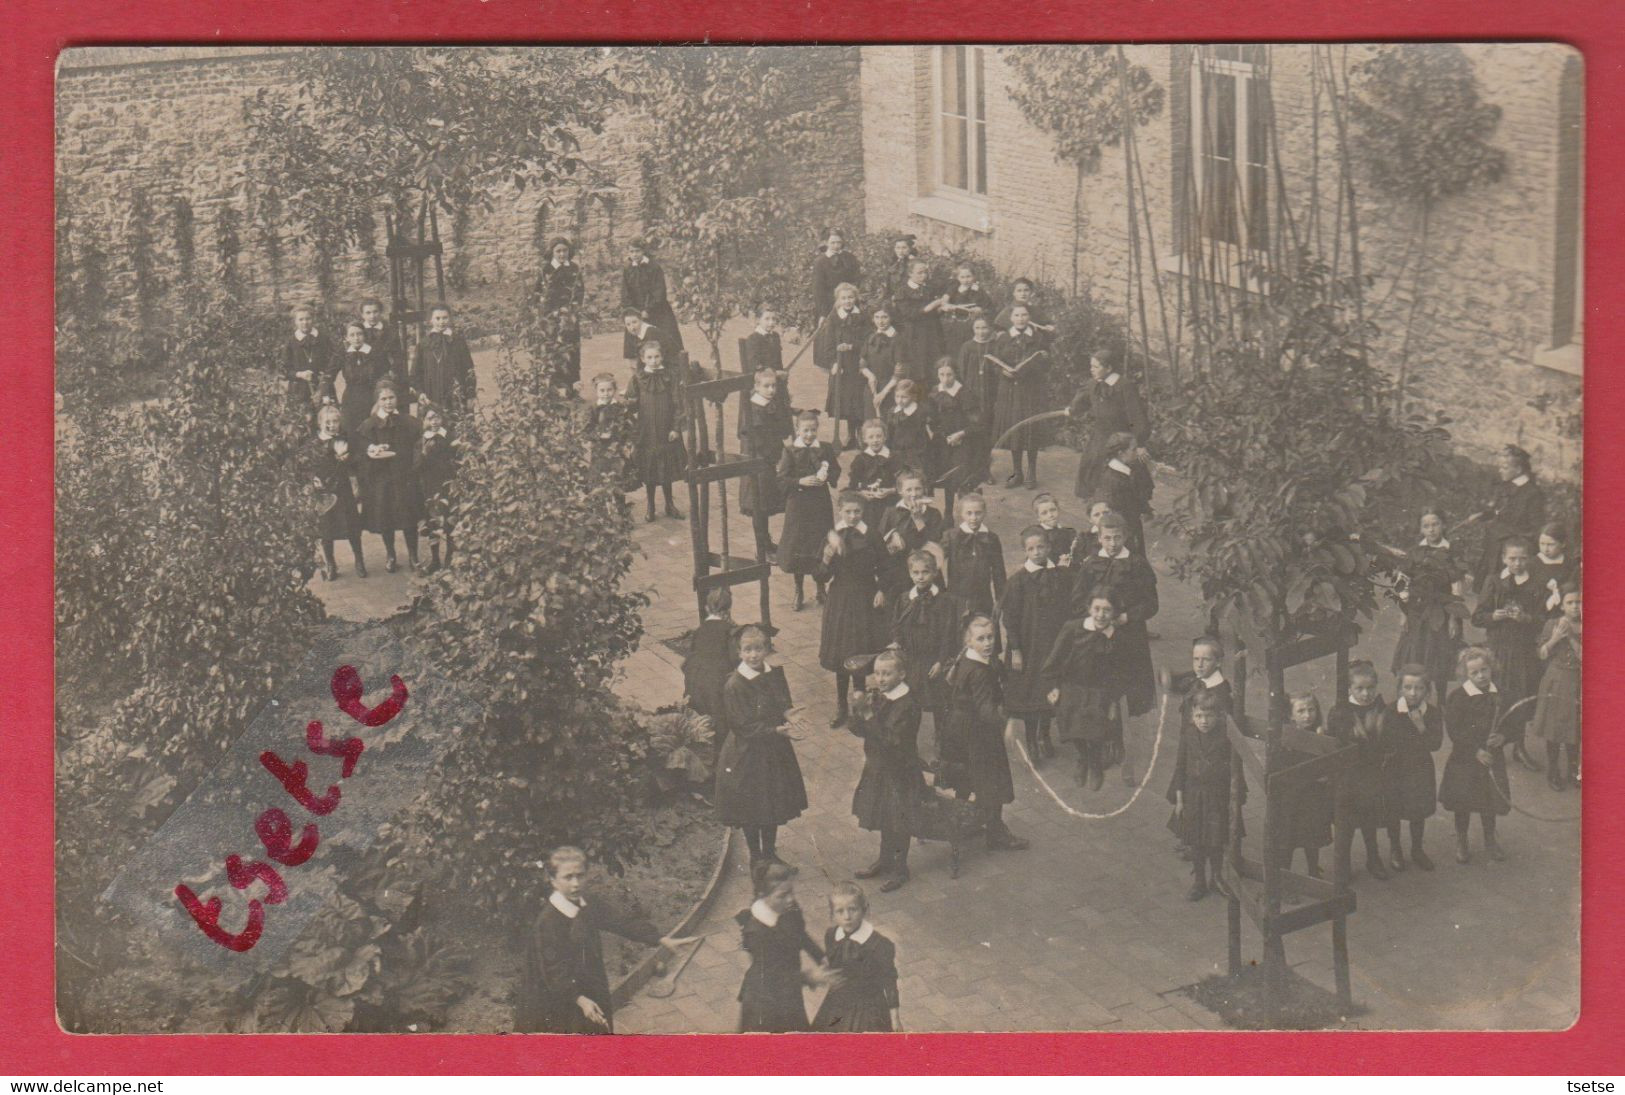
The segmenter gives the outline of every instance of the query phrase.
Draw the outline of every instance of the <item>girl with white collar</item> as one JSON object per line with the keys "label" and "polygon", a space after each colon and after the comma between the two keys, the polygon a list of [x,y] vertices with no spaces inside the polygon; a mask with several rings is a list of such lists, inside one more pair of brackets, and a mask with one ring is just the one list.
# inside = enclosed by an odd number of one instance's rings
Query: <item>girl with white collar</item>
{"label": "girl with white collar", "polygon": [[880,854],[873,865],[855,873],[858,878],[885,877],[881,892],[893,892],[909,880],[907,860],[911,838],[910,811],[924,791],[917,740],[922,718],[921,700],[905,677],[904,660],[900,652],[889,648],[876,655],[873,663],[874,689],[860,694],[855,701],[849,730],[864,741],[864,766],[852,799],[852,811],[862,829],[880,834]]}
{"label": "girl with white collar", "polygon": [[832,729],[846,725],[850,690],[864,688],[864,673],[847,670],[847,659],[872,654],[885,644],[886,631],[880,611],[885,602],[878,579],[882,558],[879,534],[863,520],[864,498],[855,491],[843,491],[839,501],[839,519],[827,536],[822,555],[822,568],[829,579],[828,594],[821,624],[819,651],[820,666],[836,675],[837,706]]}
{"label": "girl with white collar", "polygon": [[1072,573],[1049,558],[1050,534],[1038,524],[1023,528],[1021,538],[1024,560],[1009,576],[1000,606],[1007,642],[1006,713],[1023,722],[1028,754],[1036,768],[1056,752],[1050,736],[1054,702],[1046,695],[1051,685],[1040,675],[1059,635],[1068,623]]}
{"label": "girl with white collar", "polygon": [[1569,535],[1562,522],[1552,521],[1541,527],[1536,546],[1536,554],[1530,565],[1530,570],[1546,594],[1547,617],[1552,620],[1562,615],[1562,588],[1577,579],[1579,569],[1578,560],[1569,552]]}
{"label": "girl with white collar", "polygon": [[[833,421],[833,439],[837,447],[853,448],[857,446],[861,425],[873,412],[872,392],[861,368],[861,357],[871,328],[869,319],[858,305],[858,289],[855,283],[842,283],[835,288],[835,305],[820,325],[814,340],[813,355],[814,364],[829,373],[825,409]],[[842,422],[847,426],[847,437],[844,446],[840,435]]]}
{"label": "girl with white collar", "polygon": [[792,703],[783,668],[767,665],[768,637],[762,628],[752,624],[739,631],[739,663],[722,687],[723,725],[728,736],[718,759],[715,801],[722,824],[743,829],[753,866],[764,861],[781,863],[776,853],[776,829],[801,814],[808,806],[805,787],[792,742],[787,735],[787,715]]}
{"label": "girl with white collar", "polygon": [[949,673],[951,699],[946,731],[939,740],[939,751],[945,768],[938,785],[955,788],[960,798],[974,798],[985,822],[987,847],[991,850],[1026,850],[1030,842],[1014,835],[1003,821],[1002,808],[1015,800],[1014,787],[1004,736],[1007,721],[1000,668],[995,665],[997,626],[988,614],[973,611],[965,617],[961,653]]}
{"label": "girl with white collar", "polygon": [[1435,508],[1423,513],[1420,520],[1420,541],[1411,552],[1407,570],[1409,585],[1396,595],[1406,619],[1392,660],[1392,670],[1397,673],[1403,666],[1414,663],[1424,666],[1440,697],[1454,675],[1457,652],[1461,644],[1461,619],[1448,610],[1452,604],[1457,612],[1466,612],[1458,594],[1466,570],[1450,541],[1445,538],[1445,517]]}
{"label": "girl with white collar", "polygon": [[688,430],[687,402],[682,381],[665,361],[663,344],[652,337],[639,347],[640,369],[634,372],[626,390],[626,403],[635,410],[637,428],[634,459],[646,494],[646,523],[656,520],[655,497],[657,485],[663,494],[665,517],[681,520],[684,515],[674,502],[671,483],[684,472],[687,459],[685,440]]}
{"label": "girl with white collar", "polygon": [[1117,626],[1118,608],[1110,591],[1102,587],[1092,595],[1087,616],[1070,620],[1060,629],[1039,675],[1047,692],[1047,701],[1055,707],[1058,739],[1076,744],[1079,754],[1078,781],[1097,791],[1103,786],[1107,744],[1122,737],[1120,703],[1125,693],[1124,650]]}
{"label": "girl with white collar", "polygon": [[803,410],[796,415],[794,437],[783,449],[778,460],[777,477],[785,499],[785,515],[777,558],[778,566],[795,577],[794,611],[800,611],[804,605],[804,580],[807,574],[814,575],[817,600],[821,605],[825,599],[825,586],[821,558],[825,536],[835,523],[830,492],[839,485],[841,470],[835,450],[829,444],[818,440],[819,414],[813,410]]}
{"label": "girl with white collar", "polygon": [[1471,816],[1476,812],[1480,816],[1486,852],[1492,860],[1501,861],[1507,857],[1496,841],[1496,817],[1510,813],[1511,805],[1504,750],[1506,738],[1496,727],[1500,715],[1509,704],[1495,682],[1494,660],[1490,651],[1478,646],[1463,650],[1459,662],[1462,684],[1445,700],[1444,728],[1452,747],[1439,784],[1438,805],[1453,814],[1457,840],[1456,860],[1464,865],[1472,860],[1468,840]]}
{"label": "girl with white collar", "polygon": [[[1541,588],[1528,567],[1532,546],[1522,537],[1511,537],[1502,547],[1503,569],[1484,586],[1472,616],[1473,624],[1484,629],[1493,658],[1495,679],[1507,708],[1536,693],[1543,668],[1537,650],[1538,637],[1546,618],[1547,591]],[[1531,771],[1540,772],[1543,768],[1524,750],[1524,728],[1531,713],[1527,705],[1509,716],[1501,730],[1513,746],[1513,757]]]}
{"label": "girl with white collar", "polygon": [[1502,548],[1507,539],[1514,536],[1533,538],[1547,517],[1544,492],[1532,474],[1532,458],[1527,451],[1516,445],[1508,445],[1497,456],[1496,463],[1500,481],[1494,487],[1490,506],[1468,518],[1471,523],[1484,522],[1483,550],[1475,574],[1477,590],[1482,591],[1501,563]]}
{"label": "girl with white collar", "polygon": [[1409,822],[1411,861],[1424,872],[1435,869],[1423,846],[1426,819],[1434,814],[1436,803],[1436,778],[1432,754],[1443,745],[1443,714],[1438,704],[1428,702],[1430,683],[1425,665],[1404,665],[1398,672],[1400,695],[1388,713],[1383,734],[1392,750],[1386,773],[1390,814],[1387,824],[1392,869],[1402,872],[1408,864],[1400,843],[1400,821]]}
{"label": "girl with white collar", "polygon": [[1125,431],[1114,434],[1107,439],[1103,452],[1104,463],[1098,470],[1096,481],[1097,496],[1107,502],[1111,510],[1122,517],[1128,527],[1128,547],[1144,556],[1148,551],[1142,520],[1151,513],[1150,501],[1154,486],[1147,463],[1137,457],[1137,443],[1133,434]]}
{"label": "girl with white collar", "polygon": [[[345,432],[353,435],[366,420],[373,407],[377,383],[386,376],[386,363],[381,355],[374,355],[370,346],[365,343],[362,325],[358,322],[350,322],[345,326],[344,347],[339,359],[335,377],[343,377],[344,387],[339,403]],[[334,378],[327,378],[327,389],[330,394],[334,386]]]}
{"label": "girl with white collar", "polygon": [[831,973],[820,965],[804,971],[801,962],[802,951],[822,965],[826,954],[807,932],[804,916],[796,901],[794,887],[795,869],[778,862],[762,862],[753,869],[754,903],[734,917],[741,927],[742,947],[751,957],[738,997],[741,1004],[739,1032],[786,1033],[809,1030],[802,985],[838,983]]}
{"label": "girl with white collar", "polygon": [[840,980],[828,991],[816,1014],[811,1027],[815,1032],[896,1032],[902,1030],[895,947],[891,940],[877,931],[868,919],[869,905],[862,888],[852,881],[835,884],[828,899],[833,923],[824,936],[830,972]]}

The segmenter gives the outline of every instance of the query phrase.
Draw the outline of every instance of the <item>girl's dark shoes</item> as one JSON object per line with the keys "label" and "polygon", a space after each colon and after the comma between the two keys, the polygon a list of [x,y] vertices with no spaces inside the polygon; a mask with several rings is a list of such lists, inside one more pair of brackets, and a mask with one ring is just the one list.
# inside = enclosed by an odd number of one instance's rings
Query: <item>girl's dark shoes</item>
{"label": "girl's dark shoes", "polygon": [[889,862],[885,858],[881,858],[869,867],[854,872],[854,877],[861,879],[871,879],[886,873],[890,866]]}
{"label": "girl's dark shoes", "polygon": [[1537,773],[1543,771],[1543,766],[1530,756],[1521,742],[1514,745],[1513,756],[1526,770]]}
{"label": "girl's dark shoes", "polygon": [[356,559],[355,566],[357,576],[363,579],[368,578],[368,573],[365,564],[361,559]]}
{"label": "girl's dark shoes", "polygon": [[1027,840],[1017,837],[1007,829],[1001,827],[997,830],[989,830],[987,837],[987,847],[991,850],[1005,850],[1016,851],[1029,849],[1030,844]]}
{"label": "girl's dark shoes", "polygon": [[1392,851],[1389,865],[1392,871],[1397,873],[1405,871],[1408,865],[1405,857],[1401,851],[1397,848]]}
{"label": "girl's dark shoes", "polygon": [[656,519],[656,512],[652,502],[647,505],[645,519],[645,523],[653,523]]}
{"label": "girl's dark shoes", "polygon": [[1486,851],[1489,857],[1492,861],[1499,862],[1505,861],[1508,857],[1506,853],[1493,838],[1486,841]]}
{"label": "girl's dark shoes", "polygon": [[1209,891],[1208,887],[1204,881],[1199,879],[1193,882],[1186,895],[1187,899],[1191,901],[1198,901],[1205,897]]}
{"label": "girl's dark shoes", "polygon": [[1005,487],[1018,487],[1023,485],[1024,481],[1023,475],[1019,471],[1010,475],[1005,482]]}
{"label": "girl's dark shoes", "polygon": [[1549,767],[1547,773],[1547,782],[1550,788],[1556,791],[1561,792],[1567,790],[1567,784],[1556,767]]}
{"label": "girl's dark shoes", "polygon": [[805,606],[804,591],[798,588],[795,595],[792,611],[801,612]]}
{"label": "girl's dark shoes", "polygon": [[848,712],[843,709],[838,711],[830,723],[831,729],[838,729],[846,726],[848,719]]}
{"label": "girl's dark shoes", "polygon": [[1385,881],[1390,879],[1391,875],[1379,857],[1368,858],[1366,865],[1368,875],[1376,880]]}
{"label": "girl's dark shoes", "polygon": [[386,573],[394,573],[398,568],[397,560],[393,557],[389,557],[386,561],[385,569]]}
{"label": "girl's dark shoes", "polygon": [[672,501],[666,501],[664,509],[665,515],[667,518],[680,520],[684,518],[684,513],[676,507]]}
{"label": "girl's dark shoes", "polygon": [[881,892],[893,892],[906,884],[910,877],[908,870],[904,866],[889,877],[880,887]]}
{"label": "girl's dark shoes", "polygon": [[1463,836],[1459,836],[1457,842],[1456,859],[1459,864],[1467,864],[1471,862],[1471,855],[1468,843],[1467,838]]}
{"label": "girl's dark shoes", "polygon": [[1434,864],[1430,857],[1420,848],[1413,848],[1411,854],[1411,860],[1419,870],[1430,872],[1434,870]]}

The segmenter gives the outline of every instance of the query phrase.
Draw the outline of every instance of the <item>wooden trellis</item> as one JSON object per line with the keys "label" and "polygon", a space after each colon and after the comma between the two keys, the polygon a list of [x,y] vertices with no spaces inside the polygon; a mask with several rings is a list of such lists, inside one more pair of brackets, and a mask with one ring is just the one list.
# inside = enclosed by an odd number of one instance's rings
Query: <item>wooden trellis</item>
{"label": "wooden trellis", "polygon": [[[1245,715],[1247,651],[1238,652],[1233,664],[1236,704],[1234,723],[1226,729],[1232,745],[1231,835],[1224,866],[1224,879],[1230,894],[1228,917],[1228,966],[1232,977],[1242,972],[1241,921],[1243,911],[1262,934],[1267,1013],[1277,1012],[1286,976],[1285,935],[1329,921],[1332,926],[1332,955],[1337,997],[1345,1008],[1352,1004],[1347,941],[1347,918],[1357,907],[1343,864],[1334,862],[1333,880],[1317,879],[1279,866],[1275,854],[1285,792],[1328,776],[1335,782],[1353,761],[1353,749],[1332,737],[1299,731],[1287,721],[1285,670],[1328,655],[1335,658],[1338,695],[1346,694],[1349,686],[1349,654],[1356,636],[1351,628],[1331,635],[1306,638],[1266,649],[1263,658],[1269,686],[1269,712],[1263,726]],[[1245,778],[1264,790],[1263,862],[1247,858],[1242,851],[1241,794]],[[1286,752],[1308,754],[1312,759],[1287,766]],[[1265,743],[1262,760],[1253,748],[1259,738]]]}
{"label": "wooden trellis", "polygon": [[[392,210],[386,210],[387,257],[390,263],[391,307],[390,322],[395,326],[398,343],[408,360],[412,347],[422,338],[430,304],[426,297],[428,265],[432,259],[434,275],[434,303],[445,303],[445,277],[443,265],[443,247],[440,239],[437,216],[433,205],[426,196],[421,202],[415,220],[415,234],[409,235],[405,217]],[[408,339],[409,330],[416,335]]]}
{"label": "wooden trellis", "polygon": [[[748,393],[754,385],[751,373],[720,370],[714,379],[692,381],[685,386],[692,444],[687,471],[694,573],[693,583],[699,616],[703,622],[706,593],[715,588],[755,582],[759,584],[760,622],[771,629],[770,583],[772,564],[765,555],[765,546],[770,542],[766,505],[756,504],[753,515],[754,551],[752,556],[731,554],[727,482],[754,476],[759,501],[770,497],[777,464],[773,457],[726,452],[725,407],[729,395]],[[714,452],[704,409],[707,401],[716,407],[717,438]],[[719,541],[714,550],[711,540],[713,484],[717,501]]]}

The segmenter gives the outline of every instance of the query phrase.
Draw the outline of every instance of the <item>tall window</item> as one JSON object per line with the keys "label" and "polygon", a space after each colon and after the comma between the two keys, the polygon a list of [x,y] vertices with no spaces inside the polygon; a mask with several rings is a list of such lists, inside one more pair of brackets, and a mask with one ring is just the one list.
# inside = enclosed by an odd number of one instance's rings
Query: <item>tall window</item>
{"label": "tall window", "polygon": [[1194,179],[1192,212],[1202,238],[1256,252],[1269,249],[1268,184],[1268,82],[1266,74],[1266,47],[1257,45],[1216,45],[1199,47],[1191,68],[1191,161]]}
{"label": "tall window", "polygon": [[1560,83],[1557,175],[1554,296],[1551,343],[1555,347],[1583,344],[1584,299],[1583,196],[1583,89],[1581,61],[1570,57],[1565,66]]}
{"label": "tall window", "polygon": [[984,49],[975,46],[953,45],[937,47],[937,183],[939,187],[981,197],[987,194],[986,113],[984,86]]}

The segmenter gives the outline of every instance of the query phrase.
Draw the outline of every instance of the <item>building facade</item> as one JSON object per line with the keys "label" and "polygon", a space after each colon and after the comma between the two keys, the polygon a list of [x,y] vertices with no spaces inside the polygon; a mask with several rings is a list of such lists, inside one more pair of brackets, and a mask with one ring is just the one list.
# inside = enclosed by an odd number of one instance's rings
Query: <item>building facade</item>
{"label": "building facade", "polygon": [[[1383,196],[1358,163],[1352,167],[1362,266],[1374,281],[1367,297],[1379,334],[1372,353],[1391,367],[1410,328],[1406,393],[1421,410],[1444,410],[1464,451],[1479,457],[1510,441],[1531,449],[1544,475],[1578,479],[1582,338],[1581,67],[1578,53],[1558,45],[1469,44],[1462,47],[1483,100],[1501,111],[1490,141],[1506,155],[1503,177],[1433,204],[1423,266],[1417,205]],[[1284,202],[1297,225],[1332,224],[1340,189],[1337,100],[1327,89],[1370,53],[1360,46],[1126,46],[1126,61],[1144,67],[1165,90],[1163,110],[1135,133],[1134,197],[1142,262],[1158,273],[1169,301],[1177,297],[1179,279],[1201,277],[1185,259],[1197,245],[1241,259],[1268,253],[1270,231],[1282,231]],[[1025,119],[1010,92],[1016,73],[1004,46],[862,46],[864,209],[868,230],[907,229],[938,248],[978,251],[1009,275],[1026,274],[1065,287],[1073,275],[1075,170],[1056,158],[1054,140]],[[1123,149],[1110,146],[1082,189],[1082,226],[1076,258],[1080,280],[1096,297],[1121,308],[1128,293],[1132,238]]]}

